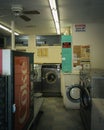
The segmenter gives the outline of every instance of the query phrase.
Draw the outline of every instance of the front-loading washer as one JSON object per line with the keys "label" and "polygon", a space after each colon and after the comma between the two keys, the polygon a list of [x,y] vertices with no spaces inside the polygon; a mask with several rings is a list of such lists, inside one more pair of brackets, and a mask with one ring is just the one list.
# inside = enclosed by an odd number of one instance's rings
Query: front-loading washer
{"label": "front-loading washer", "polygon": [[42,85],[42,90],[43,96],[61,96],[61,89],[60,85],[61,87],[60,72],[60,64],[43,64],[42,67],[42,72],[41,70],[42,76],[42,83],[41,81]]}
{"label": "front-loading washer", "polygon": [[[94,121],[94,122],[98,120],[94,119],[95,117],[96,117],[95,113],[94,115],[92,115],[93,111],[93,100],[94,102],[97,98],[102,99],[104,98],[104,70],[101,70],[93,69],[91,70],[90,71],[90,72],[85,74],[85,75],[82,79],[84,83],[82,87],[81,86],[80,97],[80,112],[81,118],[86,129],[86,130],[95,130],[95,127],[94,129],[92,127],[91,129],[92,121],[92,117],[95,116],[93,119],[95,120]],[[100,121],[101,123],[101,120]]]}
{"label": "front-loading washer", "polygon": [[65,91],[65,95],[63,97],[63,101],[65,108],[70,109],[80,109],[80,86],[75,84],[75,85],[66,86],[65,89],[66,87]]}

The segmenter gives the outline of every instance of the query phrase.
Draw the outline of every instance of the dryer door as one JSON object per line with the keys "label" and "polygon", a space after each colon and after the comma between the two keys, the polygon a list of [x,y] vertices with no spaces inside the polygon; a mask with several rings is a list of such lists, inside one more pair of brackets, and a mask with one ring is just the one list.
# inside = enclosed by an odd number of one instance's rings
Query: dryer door
{"label": "dryer door", "polygon": [[70,100],[75,103],[79,103],[80,101],[80,86],[78,85],[74,85],[67,87],[66,94],[69,100]]}
{"label": "dryer door", "polygon": [[81,88],[80,98],[81,100],[80,99],[81,103],[81,107],[83,107],[85,109],[90,108],[91,104],[91,100],[90,93],[88,89],[89,88]]}
{"label": "dryer door", "polygon": [[60,80],[59,73],[56,69],[52,69],[52,67],[50,71],[50,68],[47,69],[43,69],[42,72],[42,92],[43,92],[47,93],[45,92],[53,93],[60,93]]}
{"label": "dryer door", "polygon": [[46,82],[49,84],[54,84],[56,81],[57,77],[55,71],[49,71],[46,75]]}

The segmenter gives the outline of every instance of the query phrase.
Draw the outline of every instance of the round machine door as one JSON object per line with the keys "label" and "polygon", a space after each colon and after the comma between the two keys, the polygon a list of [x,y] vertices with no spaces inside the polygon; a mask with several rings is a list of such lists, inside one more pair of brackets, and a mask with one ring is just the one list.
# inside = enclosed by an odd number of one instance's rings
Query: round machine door
{"label": "round machine door", "polygon": [[48,84],[52,84],[56,82],[57,76],[55,72],[53,71],[49,71],[46,75],[46,81]]}
{"label": "round machine door", "polygon": [[34,81],[37,81],[38,74],[37,70],[34,70],[33,77]]}
{"label": "round machine door", "polygon": [[90,80],[91,79],[87,78],[85,80],[85,87],[90,87]]}
{"label": "round machine door", "polygon": [[88,88],[81,88],[80,99],[81,106],[86,109],[90,107],[91,105],[91,99],[90,94]]}
{"label": "round machine door", "polygon": [[80,86],[78,85],[71,85],[73,86],[68,86],[66,90],[66,94],[69,100],[75,103],[79,103],[80,101]]}

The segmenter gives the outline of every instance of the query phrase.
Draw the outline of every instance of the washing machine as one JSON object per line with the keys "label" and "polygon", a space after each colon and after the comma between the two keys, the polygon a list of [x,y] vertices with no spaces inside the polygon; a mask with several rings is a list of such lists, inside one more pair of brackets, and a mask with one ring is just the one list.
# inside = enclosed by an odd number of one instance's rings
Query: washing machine
{"label": "washing machine", "polygon": [[60,64],[44,64],[43,63],[41,72],[42,76],[42,81],[41,79],[42,83],[41,81],[42,85],[42,90],[43,96],[60,96],[61,94],[61,86],[60,88],[61,83],[59,82],[61,82],[60,77]]}
{"label": "washing machine", "polygon": [[70,109],[79,109],[80,107],[80,86],[78,85],[73,85],[69,86],[66,86],[66,93],[63,97],[63,101],[64,101],[65,108]]}
{"label": "washing machine", "polygon": [[64,74],[64,85],[62,90],[64,90],[63,93],[63,101],[65,108],[70,109],[79,109],[80,107],[80,91],[79,78],[79,74],[73,73],[71,74]]}
{"label": "washing machine", "polygon": [[92,119],[91,119],[93,111],[93,105],[92,101],[98,99],[96,98],[104,99],[104,72],[103,70],[91,69],[93,70],[89,70],[91,71],[85,75],[87,76],[83,76],[87,78],[83,78],[84,82],[82,89],[81,87],[80,96],[80,112],[81,118],[86,129],[87,130],[93,130],[93,128],[91,128],[92,123]]}

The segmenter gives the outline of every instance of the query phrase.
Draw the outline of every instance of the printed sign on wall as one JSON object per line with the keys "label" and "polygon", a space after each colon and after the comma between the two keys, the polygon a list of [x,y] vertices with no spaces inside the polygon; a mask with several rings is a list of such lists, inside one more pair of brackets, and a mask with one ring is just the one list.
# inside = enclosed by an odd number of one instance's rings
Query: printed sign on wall
{"label": "printed sign on wall", "polygon": [[38,49],[37,50],[37,56],[40,57],[47,57],[48,55],[48,48],[40,48]]}
{"label": "printed sign on wall", "polygon": [[75,31],[78,32],[85,32],[86,30],[86,25],[84,24],[76,24],[75,27]]}

